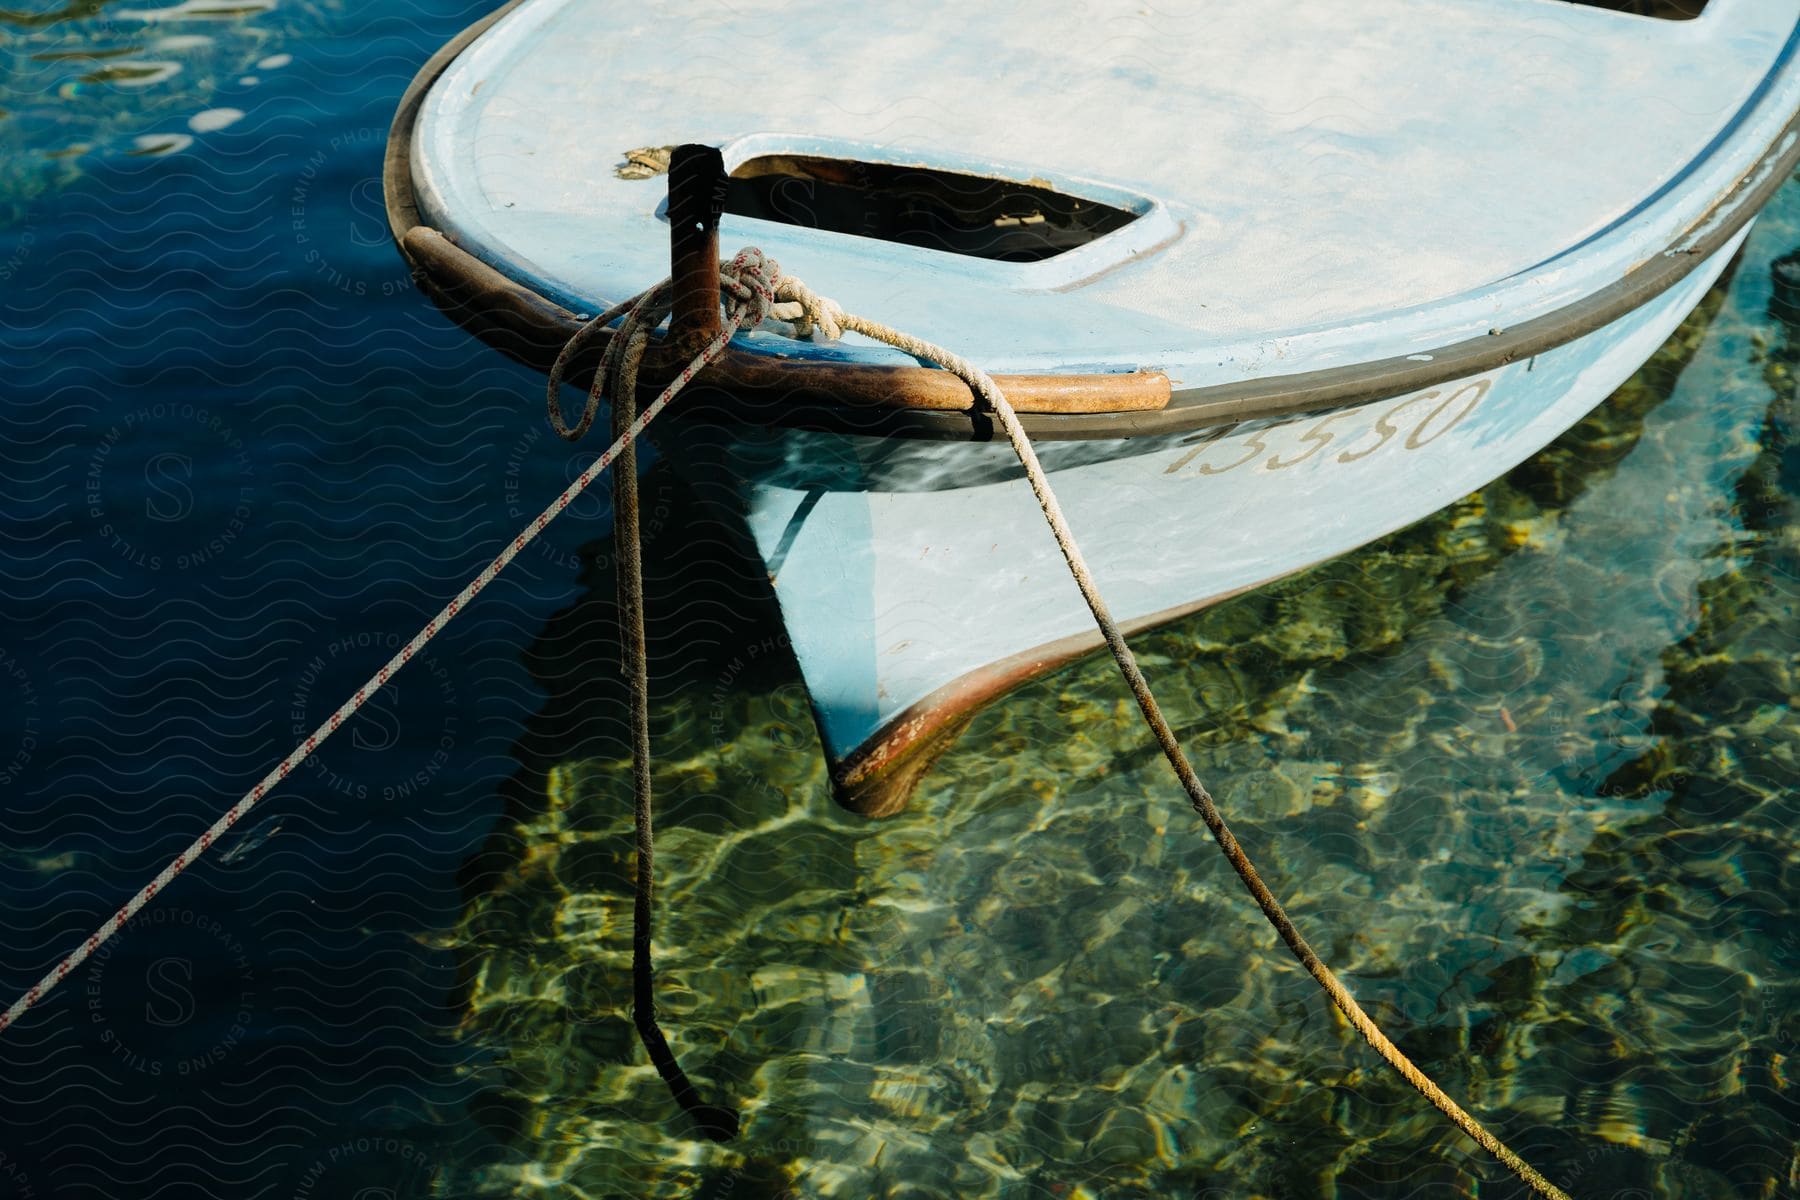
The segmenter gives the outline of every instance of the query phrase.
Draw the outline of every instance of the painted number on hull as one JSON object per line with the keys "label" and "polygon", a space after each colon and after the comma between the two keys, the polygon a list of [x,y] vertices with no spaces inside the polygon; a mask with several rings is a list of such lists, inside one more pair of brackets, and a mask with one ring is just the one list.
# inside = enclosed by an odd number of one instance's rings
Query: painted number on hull
{"label": "painted number on hull", "polygon": [[1397,441],[1406,450],[1419,450],[1449,432],[1475,409],[1492,386],[1488,378],[1467,383],[1447,395],[1438,388],[1397,400],[1380,412],[1370,426],[1342,435],[1336,424],[1362,414],[1360,410],[1346,409],[1324,415],[1287,445],[1272,453],[1264,436],[1298,423],[1290,421],[1254,429],[1232,445],[1235,456],[1220,462],[1199,461],[1206,451],[1242,428],[1242,423],[1225,426],[1209,433],[1166,468],[1164,474],[1220,475],[1261,461],[1267,470],[1285,470],[1336,446],[1335,461],[1348,464],[1368,457]]}

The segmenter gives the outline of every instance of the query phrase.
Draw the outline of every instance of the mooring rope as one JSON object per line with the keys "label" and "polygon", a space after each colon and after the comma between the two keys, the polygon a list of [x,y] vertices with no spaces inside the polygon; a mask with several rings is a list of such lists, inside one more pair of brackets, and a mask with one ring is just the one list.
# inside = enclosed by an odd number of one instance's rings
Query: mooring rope
{"label": "mooring rope", "polygon": [[851,330],[931,362],[958,376],[992,408],[1003,426],[1072,575],[1140,709],[1197,812],[1248,891],[1292,953],[1354,1027],[1393,1068],[1459,1128],[1498,1159],[1535,1192],[1555,1200],[1569,1198],[1451,1099],[1388,1038],[1307,942],[1258,873],[1189,762],[1096,585],[1066,521],[1032,445],[1009,402],[987,374],[968,361],[934,344],[844,311],[831,300],[816,295],[795,279],[780,279],[775,293],[792,304],[776,306],[775,315],[796,319],[797,330],[816,326],[830,338]]}
{"label": "mooring rope", "polygon": [[[1305,939],[1256,870],[1188,760],[1095,583],[1029,439],[1008,400],[984,371],[944,348],[844,310],[757,254],[757,261],[769,271],[753,280],[759,289],[771,283],[775,301],[767,314],[793,323],[797,338],[816,330],[834,341],[848,331],[878,340],[957,375],[992,408],[1004,428],[1073,577],[1139,707],[1195,809],[1253,899],[1298,961],[1363,1038],[1408,1082],[1448,1118],[1537,1193],[1554,1200],[1570,1198],[1515,1153],[1444,1092],[1387,1037]],[[637,944],[634,965],[643,964],[636,976],[640,1034],[647,1028],[641,1013],[651,1011],[647,1026],[661,1042],[652,1011],[648,936],[651,847],[650,839],[647,725],[634,707],[634,767],[637,778],[639,857]],[[574,439],[592,422],[606,378],[624,373],[605,364],[595,378],[583,417],[573,429],[564,424],[554,391],[564,361],[609,318],[605,313],[576,334],[551,378],[550,413],[559,433]],[[631,596],[635,646],[633,706],[641,706],[648,687],[643,672],[641,571],[634,524],[629,553],[620,550],[621,572],[630,572],[638,589]],[[634,365],[642,355],[648,330],[621,331],[608,348],[607,361]],[[736,272],[750,250],[721,269],[721,286],[730,296],[728,310],[739,304],[745,285]],[[633,391],[622,380],[613,386],[615,404],[628,404]],[[635,496],[616,506],[619,515],[636,514]],[[622,459],[616,489],[623,486],[623,473],[636,467]]]}
{"label": "mooring rope", "polygon": [[[656,1019],[652,946],[654,906],[654,840],[649,711],[649,686],[636,447],[628,442],[617,459],[612,481],[615,550],[618,564],[617,593],[622,635],[622,654],[629,679],[636,863],[633,917],[633,1020],[641,1041],[673,1098],[711,1140],[725,1142],[736,1136],[740,1122],[732,1109],[705,1103],[682,1069]],[[578,332],[553,365],[548,382],[547,403],[558,434],[575,441],[592,423],[603,391],[612,394],[615,436],[629,427],[636,413],[637,374],[652,331],[669,314],[668,285],[651,288],[630,309],[610,343],[591,386],[584,414],[572,429],[562,424],[558,391],[568,360],[608,317],[605,313]],[[763,273],[774,265],[748,251],[726,269],[734,273],[731,305],[738,309],[738,321],[755,325],[773,302]]]}
{"label": "mooring rope", "polygon": [[[773,271],[773,316],[793,322],[796,336],[805,336],[815,329],[832,340],[849,330],[880,341],[956,374],[995,411],[1005,430],[1074,579],[1140,709],[1197,812],[1248,891],[1294,956],[1366,1041],[1415,1089],[1533,1190],[1554,1200],[1569,1198],[1450,1098],[1389,1039],[1307,942],[1254,867],[1187,758],[1094,581],[1031,444],[1010,403],[988,375],[973,364],[943,348],[880,323],[847,312],[800,281]],[[648,912],[647,728],[634,748],[641,814],[639,823],[640,911]],[[634,358],[642,354],[642,333],[634,349],[622,346],[626,339],[620,336],[607,351]],[[645,969],[638,1004],[648,1006],[648,934],[642,934]],[[591,423],[602,384],[598,375],[579,429]],[[720,273],[722,286],[735,295],[740,285],[732,272],[742,255]],[[550,407],[560,433],[565,431],[553,394]],[[641,621],[641,593],[635,596],[634,616]],[[642,666],[641,640],[635,665]],[[627,393],[622,387],[614,394],[622,399]]]}
{"label": "mooring rope", "polygon": [[[720,267],[726,310],[724,325],[608,448],[407,644],[301,744],[81,945],[0,1016],[1,1032],[81,964],[358,710],[635,440],[697,373],[721,354],[736,331],[773,316],[793,322],[797,336],[817,329],[830,338],[854,331],[937,365],[961,378],[999,416],[1069,569],[1141,711],[1201,819],[1251,895],[1291,952],[1358,1032],[1395,1070],[1455,1124],[1535,1191],[1551,1200],[1570,1199],[1452,1100],[1385,1035],[1299,932],[1238,843],[1183,751],[1092,578],[1028,437],[1010,404],[986,372],[941,347],[851,313],[813,292],[752,247]],[[736,1131],[736,1114],[700,1102],[655,1023],[650,950],[654,853],[650,803],[646,657],[642,619],[642,587],[634,495],[626,506],[632,526],[629,553],[622,547],[621,603],[629,628],[638,872],[634,919],[634,1014],[641,1037],[671,1092],[709,1135],[721,1141]],[[576,439],[591,426],[602,394],[610,385],[616,404],[633,402],[636,375],[650,332],[668,311],[668,280],[588,321],[566,345],[549,374],[550,419],[560,435]],[[595,376],[583,415],[573,428],[565,424],[556,391],[571,359],[598,331],[625,316]],[[621,464],[635,490],[635,466]]]}
{"label": "mooring rope", "polygon": [[[723,351],[740,325],[760,322],[774,300],[766,285],[758,289],[756,282],[773,274],[772,265],[765,269],[760,252],[747,251],[732,263],[736,306],[719,333],[704,346],[630,426],[404,646],[298,746],[88,938],[0,1015],[0,1032],[8,1028],[111,937],[320,746],[535,539],[648,426],[693,377]],[[647,293],[612,309],[614,316],[632,309],[646,299]]]}

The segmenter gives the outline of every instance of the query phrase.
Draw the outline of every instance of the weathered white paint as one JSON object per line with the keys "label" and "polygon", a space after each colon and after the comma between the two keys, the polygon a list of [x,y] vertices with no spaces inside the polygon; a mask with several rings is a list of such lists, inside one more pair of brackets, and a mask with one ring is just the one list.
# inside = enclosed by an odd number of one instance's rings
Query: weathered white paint
{"label": "weathered white paint", "polygon": [[[1156,366],[1189,387],[1424,351],[1551,311],[1606,284],[1674,242],[1772,139],[1800,97],[1800,74],[1770,71],[1790,53],[1800,0],[1714,0],[1699,21],[1656,21],[1546,0],[1389,0],[1375,7],[1332,0],[1093,0],[1081,5],[921,1],[905,11],[811,0],[613,4],[582,0],[532,0],[493,28],[445,74],[420,114],[413,159],[425,216],[480,256],[581,310],[634,291],[668,273],[663,179],[618,180],[624,150],[687,141],[818,150],[860,142],[871,156],[1122,190],[1155,203],[1180,236],[1116,269],[1060,292],[1059,260],[1018,266],[728,216],[722,245],[758,244],[823,294],[1001,370]],[[815,348],[760,334],[750,348],[889,361],[894,353],[862,344]],[[1111,250],[1145,249],[1129,225]]]}

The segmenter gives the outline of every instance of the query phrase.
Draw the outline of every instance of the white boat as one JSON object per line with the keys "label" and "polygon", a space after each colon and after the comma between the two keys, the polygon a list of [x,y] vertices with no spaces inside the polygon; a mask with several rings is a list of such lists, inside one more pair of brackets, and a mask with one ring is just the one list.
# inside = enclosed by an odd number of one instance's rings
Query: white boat
{"label": "white boat", "polygon": [[[523,360],[546,367],[582,320],[670,274],[665,149],[684,142],[719,146],[732,177],[720,233],[726,249],[754,244],[844,307],[948,347],[994,374],[1020,410],[1113,612],[1142,630],[1336,555],[1424,516],[1518,464],[1571,426],[1651,356],[1729,263],[1756,212],[1800,160],[1800,0],[1395,0],[1378,6],[1302,0],[1007,6],[920,2],[905,11],[814,3],[602,5],[574,0],[515,0],[434,57],[404,100],[390,139],[386,185],[392,229],[424,289],[475,332]],[[875,343],[802,339],[772,321],[743,336],[651,437],[684,471],[727,481],[761,554],[810,693],[840,801],[872,816],[892,812],[979,706],[1101,644],[1011,452],[960,381]]]}

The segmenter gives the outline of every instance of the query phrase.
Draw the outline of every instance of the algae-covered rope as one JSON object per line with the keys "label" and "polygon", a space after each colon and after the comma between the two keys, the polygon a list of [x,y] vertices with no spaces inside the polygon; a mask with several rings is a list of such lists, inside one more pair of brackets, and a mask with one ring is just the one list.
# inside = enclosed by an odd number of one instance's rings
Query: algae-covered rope
{"label": "algae-covered rope", "polygon": [[[677,1103],[711,1140],[723,1142],[737,1135],[739,1120],[731,1109],[705,1103],[683,1071],[658,1024],[655,1011],[652,941],[654,906],[654,842],[648,678],[636,447],[628,443],[618,457],[612,481],[615,550],[618,564],[617,592],[624,661],[630,684],[630,716],[633,769],[636,866],[633,919],[633,1020],[646,1051]],[[592,423],[603,389],[613,396],[615,434],[630,426],[635,416],[636,380],[650,332],[668,314],[667,285],[659,285],[640,297],[613,338],[592,385],[584,415],[571,431],[563,428],[556,389],[564,360],[580,346],[579,336],[566,347],[550,380],[548,408],[559,432],[573,441]],[[739,310],[727,324],[728,330],[767,310],[766,288],[762,304],[736,299]],[[612,318],[603,313],[583,333]]]}
{"label": "algae-covered rope", "polygon": [[776,314],[793,318],[801,329],[816,325],[830,337],[849,329],[952,371],[989,404],[1002,423],[1071,572],[1141,710],[1194,807],[1248,891],[1291,952],[1367,1042],[1416,1089],[1454,1123],[1535,1191],[1554,1200],[1569,1200],[1566,1195],[1497,1138],[1439,1088],[1383,1032],[1307,942],[1262,879],[1229,828],[1166,721],[1133,654],[1096,587],[1033,448],[1014,411],[992,379],[976,366],[940,347],[875,322],[846,313],[828,299],[817,296],[796,280],[782,279],[776,292],[792,306],[776,306]]}

